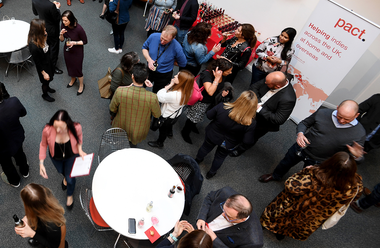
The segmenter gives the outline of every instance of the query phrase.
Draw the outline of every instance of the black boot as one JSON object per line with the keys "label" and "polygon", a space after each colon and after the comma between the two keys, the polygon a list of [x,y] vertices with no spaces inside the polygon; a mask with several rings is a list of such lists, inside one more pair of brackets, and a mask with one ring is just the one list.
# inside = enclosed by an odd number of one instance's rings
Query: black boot
{"label": "black boot", "polygon": [[42,97],[43,99],[49,102],[54,102],[55,100],[55,99],[51,97],[47,94],[43,94]]}

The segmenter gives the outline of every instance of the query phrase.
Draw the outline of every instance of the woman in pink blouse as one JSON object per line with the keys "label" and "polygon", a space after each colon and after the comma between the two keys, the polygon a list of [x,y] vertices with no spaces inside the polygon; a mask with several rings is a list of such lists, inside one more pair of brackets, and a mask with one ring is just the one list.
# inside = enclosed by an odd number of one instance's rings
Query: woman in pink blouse
{"label": "woman in pink blouse", "polygon": [[49,155],[58,172],[62,174],[64,178],[61,184],[63,190],[67,190],[67,201],[66,205],[69,210],[73,208],[73,195],[76,181],[75,178],[70,177],[70,175],[75,158],[79,156],[83,159],[86,154],[82,149],[83,138],[82,133],[82,128],[80,124],[72,121],[66,110],[58,110],[45,126],[42,133],[42,139],[40,145],[39,157],[40,163],[40,175],[47,180],[48,178],[44,164],[47,149],[49,146]]}

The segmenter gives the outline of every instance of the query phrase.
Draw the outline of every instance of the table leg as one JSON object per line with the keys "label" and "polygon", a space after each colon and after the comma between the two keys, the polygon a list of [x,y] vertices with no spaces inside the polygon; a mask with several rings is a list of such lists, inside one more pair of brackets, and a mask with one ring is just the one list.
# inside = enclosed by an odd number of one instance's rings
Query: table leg
{"label": "table leg", "polygon": [[119,234],[114,245],[114,248],[116,248],[116,246],[120,238],[121,234]]}

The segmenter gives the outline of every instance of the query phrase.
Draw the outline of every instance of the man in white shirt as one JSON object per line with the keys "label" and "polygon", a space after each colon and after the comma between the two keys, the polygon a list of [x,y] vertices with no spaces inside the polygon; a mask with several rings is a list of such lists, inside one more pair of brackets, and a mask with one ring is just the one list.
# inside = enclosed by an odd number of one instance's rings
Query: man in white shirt
{"label": "man in white shirt", "polygon": [[244,195],[239,194],[229,187],[225,187],[216,191],[211,191],[204,200],[198,215],[196,224],[198,228],[206,231],[212,239],[214,248],[222,248],[232,247],[236,248],[240,247],[249,248],[261,248],[263,245],[263,237],[261,225],[255,213],[253,212],[251,203]]}

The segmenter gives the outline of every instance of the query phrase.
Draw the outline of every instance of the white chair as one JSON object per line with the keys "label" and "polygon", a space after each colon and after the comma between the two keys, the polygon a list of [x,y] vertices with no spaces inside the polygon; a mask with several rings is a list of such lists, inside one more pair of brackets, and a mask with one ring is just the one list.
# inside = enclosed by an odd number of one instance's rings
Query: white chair
{"label": "white chair", "polygon": [[[24,68],[32,75],[33,75],[30,70],[28,62],[32,65],[33,65],[32,61],[30,59],[32,56],[29,51],[29,50],[27,46],[19,50],[12,52],[7,59],[8,65],[4,76],[8,76],[8,73],[9,69],[13,69],[15,66],[17,69],[17,81],[19,81],[19,67],[20,69],[20,73],[22,68]],[[10,68],[11,64],[13,66]]]}

